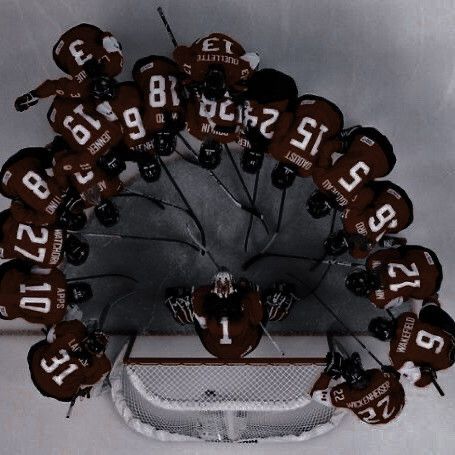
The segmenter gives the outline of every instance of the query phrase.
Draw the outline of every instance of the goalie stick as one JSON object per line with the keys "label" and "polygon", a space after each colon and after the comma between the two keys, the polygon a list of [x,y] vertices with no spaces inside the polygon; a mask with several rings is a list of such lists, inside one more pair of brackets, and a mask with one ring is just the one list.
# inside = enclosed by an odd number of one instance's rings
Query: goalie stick
{"label": "goalie stick", "polygon": [[[250,215],[247,230],[245,237],[244,244],[244,251],[246,252],[248,251],[248,247],[249,239],[253,224],[254,219],[252,215]],[[256,173],[255,178],[252,197],[254,204],[256,201],[258,188],[260,172],[260,168]]]}
{"label": "goalie stick", "polygon": [[329,265],[333,265],[347,267],[352,267],[363,266],[363,264],[352,262],[348,262],[331,259],[325,259],[313,258],[301,255],[296,255],[280,253],[266,253],[259,253],[253,256],[246,261],[242,265],[242,270],[246,270],[258,262],[264,259],[272,257],[281,258],[287,258],[292,259],[303,260],[316,263],[321,263]]}
{"label": "goalie stick", "polygon": [[268,331],[265,327],[262,322],[260,322],[260,326],[262,329],[264,333],[270,341],[271,343],[274,347],[280,354],[281,356],[285,356],[285,353],[274,340]]}
{"label": "goalie stick", "polygon": [[109,274],[102,274],[86,276],[79,277],[75,277],[66,279],[67,282],[96,279],[100,278],[111,277],[115,277],[124,278],[132,281],[137,283],[138,281],[133,277],[128,275],[117,273],[113,273]]}
{"label": "goalie stick", "polygon": [[[210,175],[214,178],[217,183],[226,194],[233,203],[239,208],[247,212],[251,215],[257,217],[263,224],[268,234],[268,228],[265,223],[263,219],[263,215],[254,208],[243,205],[232,193],[213,171],[209,170]],[[183,136],[179,133],[176,134],[181,140],[189,151],[193,154],[193,156],[197,157],[197,153]],[[201,166],[195,161],[193,161],[181,154],[182,153],[176,152],[186,161],[199,167]]]}

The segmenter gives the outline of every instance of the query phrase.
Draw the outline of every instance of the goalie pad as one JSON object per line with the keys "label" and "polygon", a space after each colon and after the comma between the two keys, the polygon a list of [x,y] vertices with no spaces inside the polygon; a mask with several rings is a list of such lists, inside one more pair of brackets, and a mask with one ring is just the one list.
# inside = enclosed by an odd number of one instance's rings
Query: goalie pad
{"label": "goalie pad", "polygon": [[294,294],[294,287],[292,284],[284,282],[276,282],[270,290],[266,291],[264,298],[267,308],[269,321],[280,321],[287,317],[293,305],[297,300],[296,296]]}
{"label": "goalie pad", "polygon": [[180,324],[192,324],[194,319],[192,304],[191,300],[192,290],[191,288],[177,287],[166,288],[165,303],[171,312],[174,319]]}

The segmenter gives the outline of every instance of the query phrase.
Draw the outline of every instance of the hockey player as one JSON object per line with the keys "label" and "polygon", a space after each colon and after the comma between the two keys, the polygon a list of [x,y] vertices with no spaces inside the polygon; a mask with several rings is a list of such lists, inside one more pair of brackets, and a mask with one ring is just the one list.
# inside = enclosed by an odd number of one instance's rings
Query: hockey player
{"label": "hockey player", "polygon": [[166,302],[176,320],[182,323],[194,322],[196,330],[205,348],[213,355],[220,358],[235,359],[243,357],[253,351],[259,343],[262,336],[261,322],[265,321],[263,305],[257,287],[244,278],[235,284],[232,274],[224,270],[215,275],[211,284],[194,289],[170,288],[167,293]]}
{"label": "hockey player", "polygon": [[[400,414],[405,402],[405,392],[396,375],[392,373],[384,372],[379,369],[364,370],[358,353],[353,353],[349,359],[343,360],[340,354],[330,352],[327,357],[327,366],[313,387],[311,393],[314,400],[326,406],[350,409],[362,421],[372,425],[388,423]],[[341,375],[345,381],[334,386],[330,386],[331,379],[338,379]]]}
{"label": "hockey player", "polygon": [[279,161],[272,174],[272,184],[279,189],[283,189],[292,185],[296,176],[306,177],[311,176],[314,166],[325,166],[331,162],[332,154],[340,150],[342,145],[339,136],[343,128],[343,115],[338,107],[330,101],[315,95],[303,95],[298,99],[294,117],[288,129],[283,131],[276,131],[275,136],[269,147],[269,152],[273,158]]}
{"label": "hockey player", "polygon": [[395,248],[390,248],[377,251],[370,255],[366,261],[365,268],[353,270],[346,278],[345,284],[348,289],[356,295],[362,297],[368,297],[371,302],[379,308],[388,309],[399,305],[411,298],[421,300],[438,292],[442,281],[443,275],[442,267],[436,254],[430,249],[415,245],[408,245]]}
{"label": "hockey player", "polygon": [[327,254],[336,256],[348,251],[354,258],[365,258],[385,234],[395,234],[408,227],[413,222],[413,204],[403,189],[389,181],[373,181],[365,185],[356,198],[344,211],[342,216],[343,230],[329,236],[324,243]]}
{"label": "hockey player", "polygon": [[72,320],[59,323],[48,332],[46,339],[39,342],[31,347],[28,354],[28,362],[32,381],[42,395],[53,398],[60,401],[69,402],[80,396],[89,396],[90,389],[108,374],[112,365],[104,353],[106,348],[107,338],[102,332],[89,333],[83,323],[77,320]]}
{"label": "hockey player", "polygon": [[[108,120],[95,109],[99,103],[92,100],[75,100],[56,98],[48,111],[48,120],[51,126],[57,134],[61,135],[68,145],[69,149],[75,152],[86,154],[96,160],[96,164],[111,175],[118,175],[126,168],[125,163],[111,149],[122,141],[122,130],[119,122],[112,122]],[[101,99],[97,101],[106,101]]]}
{"label": "hockey player", "polygon": [[107,90],[114,84],[113,78],[121,72],[123,65],[123,58],[121,46],[115,37],[111,33],[102,31],[98,27],[88,24],[79,24],[64,33],[53,47],[53,58],[58,67],[69,76],[54,80],[46,80],[35,89],[17,98],[15,102],[15,109],[21,112],[36,104],[40,98],[46,98],[52,96],[58,96],[64,98],[86,98],[94,94],[99,93],[100,89]]}
{"label": "hockey player", "polygon": [[292,113],[295,108],[298,93],[296,84],[293,78],[279,71],[272,69],[262,69],[252,74],[247,83],[247,90],[244,94],[242,127],[238,141],[244,150],[241,160],[242,169],[248,173],[255,174],[261,168],[264,156],[276,130],[286,132],[293,117]]}
{"label": "hockey player", "polygon": [[46,173],[46,169],[51,168],[52,154],[46,147],[29,147],[21,150],[7,160],[0,171],[0,193],[6,197],[12,199],[11,208],[11,213],[15,220],[21,223],[42,226],[58,223],[61,227],[67,227],[73,230],[80,230],[87,221],[78,204],[78,198],[58,186],[57,182]]}
{"label": "hockey player", "polygon": [[227,92],[230,97],[245,90],[247,81],[259,64],[259,56],[255,53],[246,53],[243,47],[237,42],[228,36],[220,33],[213,33],[196,41],[190,46],[177,46],[173,53],[173,57],[183,73],[187,75],[186,85],[191,85],[203,95],[206,100],[215,101],[223,99]]}
{"label": "hockey player", "polygon": [[65,150],[61,150],[55,153],[54,160],[54,171],[55,179],[62,188],[72,188],[79,194],[83,201],[86,208],[95,207],[94,212],[99,222],[106,227],[111,227],[117,223],[119,218],[119,212],[117,206],[109,199],[122,191],[123,185],[120,179],[116,176],[111,176],[97,166],[93,157],[87,153],[73,152]]}
{"label": "hockey player", "polygon": [[18,223],[12,216],[10,210],[6,210],[0,213],[0,259],[21,259],[30,263],[39,265],[44,268],[55,268],[62,262],[64,253],[66,256],[66,260],[73,265],[80,265],[86,261],[89,253],[89,245],[71,234],[67,236],[64,230],[52,227],[39,227]]}
{"label": "hockey player", "polygon": [[91,298],[92,292],[90,285],[83,282],[67,283],[64,273],[57,269],[47,270],[38,268],[17,260],[13,260],[2,264],[0,268],[0,318],[6,320],[21,318],[28,322],[35,324],[42,324],[49,327],[63,320],[69,307],[83,303]]}
{"label": "hockey player", "polygon": [[111,121],[117,121],[121,124],[123,132],[123,141],[116,148],[120,150],[122,157],[125,161],[132,161],[137,162],[140,174],[145,181],[150,182],[154,182],[158,180],[160,176],[160,165],[155,155],[153,148],[153,139],[151,134],[146,131],[143,120],[143,115],[144,111],[143,106],[142,96],[134,82],[127,81],[117,85],[115,91],[115,96],[110,100],[106,100],[97,107],[98,111]]}
{"label": "hockey player", "polygon": [[397,319],[391,320],[384,318],[374,318],[369,325],[369,330],[371,334],[382,341],[390,341],[390,348],[389,355],[393,366],[412,383],[418,387],[424,387],[430,384],[436,377],[436,371],[447,369],[455,363],[455,321],[444,311],[440,308],[438,299],[434,296],[425,300],[418,316],[412,312],[406,312],[399,315]]}
{"label": "hockey player", "polygon": [[344,154],[335,161],[322,162],[312,170],[313,180],[319,191],[315,191],[310,197],[307,203],[307,208],[312,218],[320,218],[328,214],[332,208],[338,206],[343,208],[355,200],[356,196],[366,183],[377,178],[383,177],[390,173],[396,162],[392,146],[386,137],[373,127],[355,127],[350,129],[343,139],[343,147],[338,151]]}
{"label": "hockey player", "polygon": [[152,55],[138,60],[133,67],[133,78],[141,92],[143,104],[143,122],[146,132],[153,135],[153,149],[159,156],[169,156],[175,151],[176,141],[176,133],[185,127],[185,108],[183,91],[179,79],[181,74],[177,64],[167,57]]}

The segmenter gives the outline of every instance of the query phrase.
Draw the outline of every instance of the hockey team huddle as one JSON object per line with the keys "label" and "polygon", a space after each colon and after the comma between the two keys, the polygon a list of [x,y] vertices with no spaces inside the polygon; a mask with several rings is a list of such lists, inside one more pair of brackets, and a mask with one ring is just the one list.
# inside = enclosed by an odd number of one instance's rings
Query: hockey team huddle
{"label": "hockey team huddle", "polygon": [[[88,396],[93,386],[104,381],[112,367],[105,353],[108,338],[100,331],[68,317],[68,310],[91,299],[92,291],[89,283],[65,278],[63,264],[82,265],[91,252],[81,233],[92,210],[99,223],[108,228],[116,224],[121,215],[113,199],[126,189],[121,177],[128,161],[136,163],[142,180],[153,184],[167,168],[162,159],[175,153],[178,138],[193,155],[184,159],[213,173],[232,142],[241,145],[241,171],[255,176],[261,168],[265,156],[277,162],[271,174],[271,184],[284,192],[299,178],[313,179],[315,190],[307,199],[306,210],[314,219],[339,214],[343,229],[331,233],[323,243],[328,259],[347,253],[366,262],[346,275],[346,288],[390,314],[370,321],[369,330],[374,337],[390,343],[390,366],[364,370],[357,352],[346,358],[336,352],[328,352],[326,368],[311,390],[312,398],[327,406],[348,408],[367,424],[387,423],[400,413],[406,400],[401,378],[421,388],[435,382],[436,372],[450,367],[455,361],[455,321],[441,308],[438,293],[444,273],[435,252],[424,246],[407,244],[404,238],[393,237],[413,222],[413,206],[404,189],[385,178],[397,162],[389,139],[374,127],[353,126],[345,129],[342,111],[332,102],[320,96],[306,94],[299,96],[294,78],[274,69],[258,69],[259,57],[225,34],[213,33],[187,46],[176,46],[172,58],[154,55],[142,58],[134,64],[131,81],[118,83],[115,79],[123,70],[122,46],[112,34],[90,24],[80,24],[63,33],[53,48],[53,59],[66,76],[45,82],[15,100],[15,108],[23,112],[45,98],[52,98],[47,118],[56,136],[48,145],[21,149],[4,163],[0,174],[0,192],[11,201],[10,208],[0,213],[0,257],[8,261],[0,266],[0,318],[7,320],[18,318],[46,327],[46,338],[29,349],[28,360],[32,381],[43,395],[70,403],[80,396]],[[176,287],[166,290],[165,301],[174,319],[181,324],[193,324],[206,350],[220,359],[238,359],[252,352],[258,344],[268,322],[286,318],[297,300],[292,283],[278,282],[264,292],[246,278],[235,279],[229,271],[220,268],[210,284],[193,288]],[[412,300],[413,309],[393,317],[390,309]],[[202,142],[197,154],[181,134],[185,131]],[[258,213],[254,201],[250,199],[249,213]]]}

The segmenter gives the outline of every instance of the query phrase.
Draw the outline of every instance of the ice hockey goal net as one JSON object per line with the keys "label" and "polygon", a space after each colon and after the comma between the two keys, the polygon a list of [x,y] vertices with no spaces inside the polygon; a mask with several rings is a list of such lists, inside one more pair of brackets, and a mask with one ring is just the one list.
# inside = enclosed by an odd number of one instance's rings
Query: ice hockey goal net
{"label": "ice hockey goal net", "polygon": [[[343,414],[312,401],[309,395],[312,386],[322,370],[324,362],[324,357],[261,357],[265,349],[259,349],[255,356],[236,361],[221,361],[215,358],[197,357],[191,347],[199,348],[197,337],[185,336],[146,336],[131,340],[118,357],[111,375],[112,393],[116,407],[129,426],[141,433],[156,439],[175,441],[252,442],[308,439],[326,432],[338,424]],[[296,339],[310,338],[314,344],[315,337],[279,337],[280,345],[291,345],[296,351]],[[175,353],[184,351],[185,357],[157,356],[157,345]]]}

